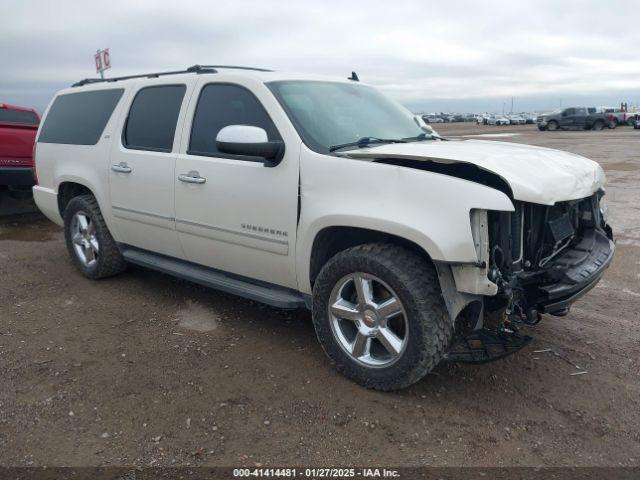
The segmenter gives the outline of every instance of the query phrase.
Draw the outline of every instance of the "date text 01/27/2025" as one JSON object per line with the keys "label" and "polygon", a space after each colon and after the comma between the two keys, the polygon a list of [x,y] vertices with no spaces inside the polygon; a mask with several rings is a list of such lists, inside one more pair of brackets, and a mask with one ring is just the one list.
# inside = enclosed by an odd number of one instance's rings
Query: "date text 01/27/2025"
{"label": "date text 01/27/2025", "polygon": [[289,468],[237,468],[233,470],[233,478],[239,478],[248,477],[269,478],[273,477],[280,478],[308,478],[312,479],[319,478],[354,478],[358,477],[365,478],[400,478],[398,470],[382,468],[364,468],[360,469],[352,468],[307,468],[303,469]]}

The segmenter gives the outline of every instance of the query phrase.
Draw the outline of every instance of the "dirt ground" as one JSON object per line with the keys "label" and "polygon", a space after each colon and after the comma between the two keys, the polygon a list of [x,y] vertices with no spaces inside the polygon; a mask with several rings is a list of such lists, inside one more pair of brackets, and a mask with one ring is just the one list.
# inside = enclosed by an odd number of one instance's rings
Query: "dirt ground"
{"label": "dirt ground", "polygon": [[506,359],[480,366],[444,363],[415,386],[393,394],[361,389],[332,370],[319,346],[307,311],[283,312],[137,267],[118,277],[96,282],[84,279],[69,262],[60,229],[36,214],[8,215],[0,219],[0,465],[92,466],[97,465],[238,465],[523,466],[640,466],[640,197],[640,131],[624,128],[594,132],[538,132],[533,126],[491,127],[453,124],[436,127],[443,135],[517,134],[486,139],[529,143],[568,150],[599,161],[608,175],[607,201],[617,241],[617,255],[604,280],[563,318],[547,317],[533,331],[534,341],[522,351]]}

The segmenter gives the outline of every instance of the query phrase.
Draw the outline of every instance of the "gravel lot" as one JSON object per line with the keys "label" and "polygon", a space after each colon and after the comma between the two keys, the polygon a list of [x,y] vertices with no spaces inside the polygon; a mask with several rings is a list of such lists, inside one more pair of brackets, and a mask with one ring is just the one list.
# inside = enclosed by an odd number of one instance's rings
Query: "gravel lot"
{"label": "gravel lot", "polygon": [[[359,388],[332,370],[317,343],[308,311],[282,312],[137,267],[112,279],[95,282],[82,278],[68,260],[61,230],[35,213],[4,216],[0,220],[0,465],[127,465],[331,465],[600,466],[640,466],[640,334],[638,330],[640,295],[640,131],[624,128],[594,132],[538,132],[533,126],[493,127],[454,124],[436,127],[443,135],[517,134],[486,139],[545,145],[585,155],[601,163],[609,177],[607,199],[619,250],[604,280],[563,318],[547,317],[533,331],[534,341],[519,353],[504,360],[480,366],[443,364],[417,385],[397,393],[380,393]],[[3,213],[11,213],[12,206],[2,197]],[[576,365],[589,373],[574,377]]]}

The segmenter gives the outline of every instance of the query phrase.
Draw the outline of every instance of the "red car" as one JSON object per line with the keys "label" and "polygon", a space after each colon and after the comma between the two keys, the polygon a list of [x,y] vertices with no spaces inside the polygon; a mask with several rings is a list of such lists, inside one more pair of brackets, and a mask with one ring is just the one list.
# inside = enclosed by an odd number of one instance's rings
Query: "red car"
{"label": "red car", "polygon": [[33,154],[34,141],[40,121],[40,117],[36,111],[32,109],[9,105],[0,103],[0,186],[18,186],[29,187],[35,184]]}

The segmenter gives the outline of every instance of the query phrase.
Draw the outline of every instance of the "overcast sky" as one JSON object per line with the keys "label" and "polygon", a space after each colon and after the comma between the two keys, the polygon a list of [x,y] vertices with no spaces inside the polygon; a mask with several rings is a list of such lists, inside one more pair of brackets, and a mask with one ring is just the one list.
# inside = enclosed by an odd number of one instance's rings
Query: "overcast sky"
{"label": "overcast sky", "polygon": [[640,2],[636,0],[434,1],[419,0],[319,1],[289,0],[267,1],[188,1],[139,0],[99,2],[82,1],[0,0],[0,101],[43,109],[56,90],[85,77],[95,76],[93,54],[97,48],[110,48],[113,67],[106,75],[112,76],[183,68],[198,63],[251,65],[281,70],[320,73],[345,77],[354,69],[363,81],[376,85],[415,111],[496,111],[509,110],[513,95],[516,111],[553,108],[575,102],[603,105],[640,102]]}

